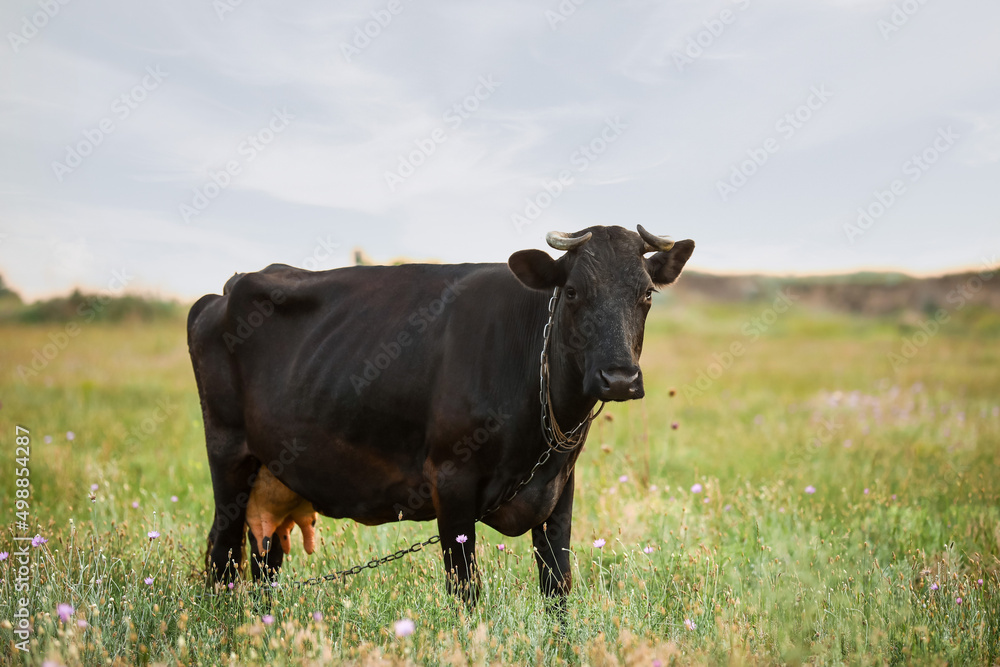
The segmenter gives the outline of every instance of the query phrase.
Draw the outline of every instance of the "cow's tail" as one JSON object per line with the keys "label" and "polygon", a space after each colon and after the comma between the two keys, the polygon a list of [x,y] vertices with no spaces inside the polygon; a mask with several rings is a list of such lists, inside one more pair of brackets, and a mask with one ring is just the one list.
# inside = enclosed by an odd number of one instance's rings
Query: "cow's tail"
{"label": "cow's tail", "polygon": [[228,295],[232,290],[235,285],[245,274],[243,273],[235,273],[225,284],[223,290],[223,295]]}

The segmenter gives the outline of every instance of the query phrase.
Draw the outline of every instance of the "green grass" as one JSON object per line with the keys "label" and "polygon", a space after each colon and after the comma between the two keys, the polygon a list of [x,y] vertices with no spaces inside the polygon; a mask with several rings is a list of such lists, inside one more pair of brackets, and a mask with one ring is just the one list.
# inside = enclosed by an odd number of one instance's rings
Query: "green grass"
{"label": "green grass", "polygon": [[[0,326],[0,392],[3,447],[0,550],[14,552],[14,426],[31,429],[31,533],[45,536],[49,543],[32,551],[29,603],[33,632],[28,655],[15,650],[11,624],[17,605],[14,559],[0,562],[0,655],[13,664],[300,664],[495,664],[812,663],[816,664],[995,663],[1000,659],[1000,348],[994,326],[970,327],[957,315],[896,371],[887,357],[915,332],[919,317],[899,323],[792,309],[751,341],[742,328],[766,311],[766,305],[719,306],[660,303],[648,324],[643,366],[648,391],[644,402],[610,406],[593,430],[579,466],[572,549],[575,585],[564,625],[544,611],[528,536],[511,539],[480,526],[479,547],[484,596],[475,610],[466,610],[447,596],[437,547],[337,584],[272,590],[272,624],[264,624],[258,595],[246,588],[218,598],[203,598],[203,557],[212,504],[198,400],[186,352],[182,321],[85,325],[37,375],[22,380],[18,373],[63,325]],[[298,547],[286,561],[286,577],[302,578],[363,562],[436,533],[434,523],[404,523],[373,528],[322,518],[318,551],[308,558]],[[719,374],[712,365],[736,341],[744,350]],[[393,622],[413,618],[417,631],[405,640],[394,637]],[[61,602],[75,607],[65,624],[56,611]]]}

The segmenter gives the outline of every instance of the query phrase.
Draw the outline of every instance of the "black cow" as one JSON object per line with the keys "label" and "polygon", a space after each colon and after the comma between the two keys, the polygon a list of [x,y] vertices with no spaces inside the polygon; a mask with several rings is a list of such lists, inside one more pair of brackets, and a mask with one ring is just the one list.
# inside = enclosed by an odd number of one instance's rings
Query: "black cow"
{"label": "black cow", "polygon": [[[245,509],[254,476],[262,465],[324,515],[373,525],[400,520],[437,520],[450,589],[474,594],[477,586],[474,550],[477,520],[513,537],[531,529],[543,594],[563,597],[571,587],[569,553],[575,463],[582,447],[559,447],[522,487],[549,444],[544,434],[539,386],[540,360],[551,298],[556,294],[547,358],[551,409],[557,429],[586,437],[587,418],[598,402],[643,398],[643,380],[639,365],[645,320],[657,287],[673,283],[694,250],[694,241],[672,242],[645,232],[597,226],[572,235],[549,233],[548,244],[566,253],[556,260],[538,249],[514,253],[506,264],[363,266],[315,272],[278,265],[231,279],[223,296],[207,294],[192,307],[188,323],[189,347],[201,399],[215,502],[207,562],[210,575],[221,582],[237,575],[243,555]],[[280,568],[282,549],[272,549],[265,555],[269,567]]]}

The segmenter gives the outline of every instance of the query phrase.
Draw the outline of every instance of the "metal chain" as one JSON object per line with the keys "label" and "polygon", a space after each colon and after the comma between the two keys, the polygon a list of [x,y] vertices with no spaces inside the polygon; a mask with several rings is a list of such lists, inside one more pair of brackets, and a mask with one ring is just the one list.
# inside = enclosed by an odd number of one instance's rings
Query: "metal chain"
{"label": "metal chain", "polygon": [[522,489],[532,481],[538,469],[547,463],[553,452],[566,453],[572,452],[584,442],[591,423],[604,409],[604,401],[597,411],[590,414],[568,433],[561,432],[551,406],[551,399],[549,389],[549,362],[548,355],[555,310],[561,288],[555,287],[548,305],[548,319],[543,331],[543,341],[539,364],[539,401],[541,405],[541,424],[543,434],[547,447],[527,475],[506,497],[502,497],[494,506],[483,514],[480,520],[513,499]]}
{"label": "metal chain", "polygon": [[[548,354],[555,309],[561,289],[556,286],[548,305],[548,319],[543,331],[543,342],[539,366],[541,421],[542,431],[547,447],[524,479],[507,495],[503,497],[492,507],[481,515],[477,522],[494,512],[517,496],[520,491],[531,482],[539,468],[547,463],[553,452],[570,453],[583,443],[593,420],[604,410],[604,401],[597,411],[591,413],[571,430],[564,433],[559,427],[552,408],[549,390],[549,371]],[[290,587],[294,589],[349,577],[368,569],[374,569],[380,566],[421,550],[425,547],[440,542],[440,535],[435,535],[422,542],[416,543],[407,548],[399,550],[392,554],[343,570],[303,580],[291,582]]]}
{"label": "metal chain", "polygon": [[[384,564],[400,559],[409,554],[421,551],[425,547],[440,542],[440,537],[435,535],[422,542],[416,543],[407,548],[399,550],[392,554],[371,560],[364,564],[354,566],[350,568],[333,572],[328,574],[290,582],[289,587],[293,590],[307,586],[314,586],[329,581],[345,578],[358,574],[367,569],[374,569]],[[219,597],[218,593],[206,593],[208,594],[193,596],[197,599]]]}
{"label": "metal chain", "polygon": [[506,497],[502,497],[495,505],[485,512],[482,515],[477,521],[481,521],[482,519],[496,511],[501,507],[512,500],[533,478],[537,470],[545,464],[551,456],[553,449],[546,449],[530,471],[527,477],[520,482]]}
{"label": "metal chain", "polygon": [[560,287],[555,287],[548,305],[548,319],[543,331],[543,342],[539,366],[539,399],[541,406],[541,426],[547,446],[552,450],[564,453],[571,452],[581,445],[585,439],[591,423],[603,410],[605,406],[604,401],[596,412],[591,413],[572,429],[564,433],[558,425],[552,406],[549,383],[549,363],[548,354],[556,304],[560,294]]}
{"label": "metal chain", "polygon": [[436,535],[422,542],[416,543],[407,548],[399,550],[392,554],[374,559],[362,565],[356,565],[347,569],[303,580],[291,582],[290,586],[294,589],[306,586],[311,586],[330,581],[345,578],[358,574],[366,569],[372,569],[401,558],[411,553],[419,552],[425,547],[440,542],[440,537]]}

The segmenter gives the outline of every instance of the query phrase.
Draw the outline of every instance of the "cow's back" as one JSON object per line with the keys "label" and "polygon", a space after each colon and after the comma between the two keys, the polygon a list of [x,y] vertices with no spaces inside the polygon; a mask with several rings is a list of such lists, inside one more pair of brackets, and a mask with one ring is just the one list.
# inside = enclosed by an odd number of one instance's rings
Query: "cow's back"
{"label": "cow's back", "polygon": [[233,288],[227,308],[228,344],[233,350],[242,383],[250,398],[266,395],[268,402],[288,408],[294,404],[294,412],[281,417],[310,422],[333,409],[339,412],[386,411],[410,419],[419,419],[426,409],[426,392],[413,391],[414,382],[432,383],[447,348],[446,324],[457,308],[468,307],[464,293],[470,276],[502,265],[406,265],[394,267],[354,267],[316,273],[288,268],[245,275]]}

